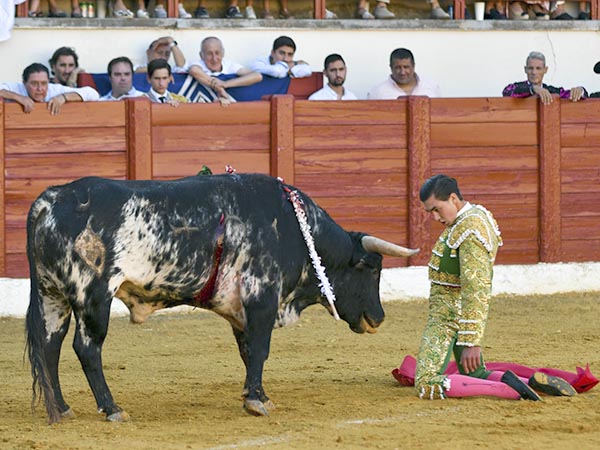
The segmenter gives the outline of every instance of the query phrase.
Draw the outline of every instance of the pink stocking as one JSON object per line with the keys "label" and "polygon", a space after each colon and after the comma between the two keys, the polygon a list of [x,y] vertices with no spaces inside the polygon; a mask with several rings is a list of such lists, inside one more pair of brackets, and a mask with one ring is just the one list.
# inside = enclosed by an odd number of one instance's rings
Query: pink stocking
{"label": "pink stocking", "polygon": [[450,389],[446,390],[445,395],[448,397],[490,396],[499,398],[519,400],[521,397],[519,393],[506,384],[498,381],[493,381],[456,374],[452,374],[447,376],[450,381]]}
{"label": "pink stocking", "polygon": [[[490,381],[501,382],[501,379],[504,374],[504,372],[496,371],[492,371],[488,377],[489,378],[486,379]],[[526,378],[522,376],[519,376],[519,377],[523,383],[528,384],[529,384],[529,378]]]}

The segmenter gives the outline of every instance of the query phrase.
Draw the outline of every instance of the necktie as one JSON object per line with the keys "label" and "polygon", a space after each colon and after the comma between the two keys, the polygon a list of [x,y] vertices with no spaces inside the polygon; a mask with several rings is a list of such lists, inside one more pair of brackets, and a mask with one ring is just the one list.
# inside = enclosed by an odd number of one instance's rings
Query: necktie
{"label": "necktie", "polygon": [[166,102],[166,98],[165,96],[161,96],[160,98],[159,96],[159,99],[161,103],[165,103]]}

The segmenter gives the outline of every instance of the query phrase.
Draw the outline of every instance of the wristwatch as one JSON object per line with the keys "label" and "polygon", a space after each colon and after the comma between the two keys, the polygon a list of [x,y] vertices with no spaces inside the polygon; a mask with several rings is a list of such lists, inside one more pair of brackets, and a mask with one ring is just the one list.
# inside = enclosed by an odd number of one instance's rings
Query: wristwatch
{"label": "wristwatch", "polygon": [[174,40],[170,43],[169,48],[172,48],[178,45],[177,41]]}

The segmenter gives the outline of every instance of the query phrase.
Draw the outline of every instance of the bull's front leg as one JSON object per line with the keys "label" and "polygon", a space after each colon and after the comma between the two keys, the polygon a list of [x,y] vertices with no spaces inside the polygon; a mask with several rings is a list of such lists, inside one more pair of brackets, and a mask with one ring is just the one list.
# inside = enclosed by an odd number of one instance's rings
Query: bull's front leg
{"label": "bull's front leg", "polygon": [[239,349],[240,355],[246,367],[246,376],[243,394],[243,406],[245,411],[253,415],[265,416],[276,407],[265,393],[262,384],[263,366],[269,355],[271,335],[276,315],[276,301],[262,302],[252,298],[246,305],[246,325],[244,331],[234,330]]}

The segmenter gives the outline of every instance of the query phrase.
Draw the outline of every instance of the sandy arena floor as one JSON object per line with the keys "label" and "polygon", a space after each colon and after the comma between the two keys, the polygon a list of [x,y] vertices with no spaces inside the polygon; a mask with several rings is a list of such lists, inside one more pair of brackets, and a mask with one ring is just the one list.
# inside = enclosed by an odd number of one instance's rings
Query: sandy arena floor
{"label": "sandy arena floor", "polygon": [[[32,414],[29,366],[23,363],[24,320],[0,318],[0,449],[240,449],[261,447],[271,449],[572,449],[583,450],[600,448],[600,387],[572,398],[545,397],[543,402],[511,401],[487,398],[453,399],[433,402],[418,400],[412,388],[400,387],[390,374],[406,354],[415,354],[426,315],[426,301],[385,303],[387,319],[376,335],[355,335],[343,322],[336,323],[321,306],[306,310],[298,324],[274,332],[270,358],[265,367],[264,387],[278,408],[268,417],[251,417],[242,411],[240,397],[245,373],[229,325],[216,315],[200,311],[152,316],[147,323],[134,327],[124,316],[112,319],[103,353],[106,377],[118,404],[133,417],[129,423],[108,423],[95,410],[95,402],[71,346],[72,329],[62,350],[61,381],[66,398],[77,415],[75,419],[48,427],[42,407]],[[485,354],[487,361],[511,361],[532,366],[548,366],[573,371],[589,362],[593,373],[600,376],[600,294],[570,294],[538,297],[499,297],[494,300],[487,332]]]}

